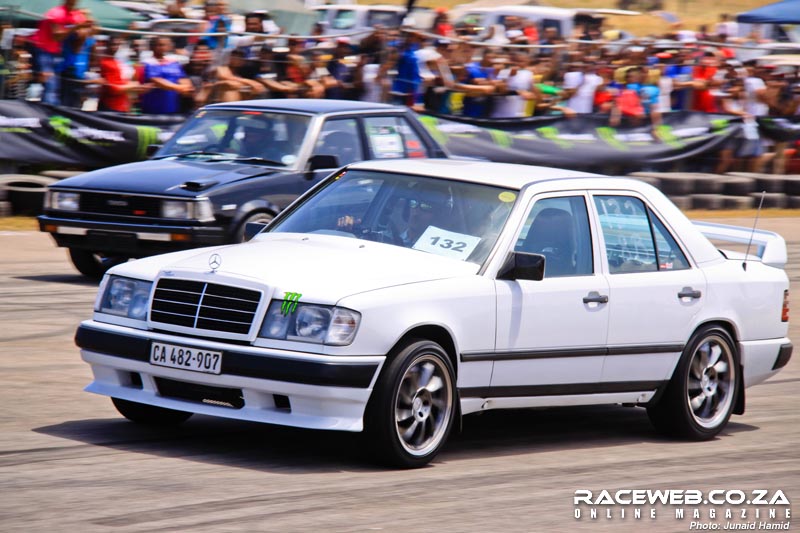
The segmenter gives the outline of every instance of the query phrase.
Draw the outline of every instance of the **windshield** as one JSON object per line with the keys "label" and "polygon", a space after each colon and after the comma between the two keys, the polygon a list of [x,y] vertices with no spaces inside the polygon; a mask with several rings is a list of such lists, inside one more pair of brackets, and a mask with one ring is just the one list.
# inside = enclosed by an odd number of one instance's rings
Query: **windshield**
{"label": "windshield", "polygon": [[479,184],[402,174],[355,170],[343,171],[290,212],[270,228],[270,232],[312,233],[334,235],[376,241],[480,264],[487,258],[503,227],[518,195],[518,191]]}
{"label": "windshield", "polygon": [[277,166],[289,166],[297,162],[297,155],[303,143],[311,118],[307,116],[273,112],[230,110],[201,110],[163,146],[156,157],[177,156],[228,158],[245,158],[262,161]]}

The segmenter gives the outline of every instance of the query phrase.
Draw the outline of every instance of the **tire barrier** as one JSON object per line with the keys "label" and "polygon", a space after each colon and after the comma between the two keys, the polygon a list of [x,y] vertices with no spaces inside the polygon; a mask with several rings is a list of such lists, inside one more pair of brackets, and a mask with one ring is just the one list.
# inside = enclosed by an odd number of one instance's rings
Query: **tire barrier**
{"label": "tire barrier", "polygon": [[[6,196],[9,206],[5,206],[7,211],[9,207],[12,215],[36,215],[41,214],[46,190],[48,186],[58,181],[56,178],[39,175],[15,174],[0,175],[0,197]],[[2,213],[3,209],[0,205],[0,216],[9,216]]]}
{"label": "tire barrier", "polygon": [[763,208],[800,208],[800,175],[780,175],[744,172],[734,172],[723,175],[703,173],[653,172],[635,172],[627,176],[649,183],[666,194],[680,209],[744,209],[757,208],[764,192]]}

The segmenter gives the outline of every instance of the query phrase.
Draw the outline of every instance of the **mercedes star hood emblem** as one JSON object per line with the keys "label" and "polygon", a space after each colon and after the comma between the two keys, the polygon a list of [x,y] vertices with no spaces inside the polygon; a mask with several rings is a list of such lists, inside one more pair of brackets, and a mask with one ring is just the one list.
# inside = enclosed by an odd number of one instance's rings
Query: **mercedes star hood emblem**
{"label": "mercedes star hood emblem", "polygon": [[211,273],[215,273],[220,267],[222,263],[222,259],[219,254],[213,253],[209,258],[208,264],[211,269]]}

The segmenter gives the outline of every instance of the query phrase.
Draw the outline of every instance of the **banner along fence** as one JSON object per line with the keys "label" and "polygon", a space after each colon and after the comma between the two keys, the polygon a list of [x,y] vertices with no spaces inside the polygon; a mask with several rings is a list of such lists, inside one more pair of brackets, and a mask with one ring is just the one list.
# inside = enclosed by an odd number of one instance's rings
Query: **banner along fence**
{"label": "banner along fence", "polygon": [[[741,132],[741,120],[731,115],[686,112],[665,113],[661,125],[654,127],[648,123],[624,123],[618,127],[609,127],[607,115],[580,115],[576,117],[551,116],[510,119],[471,119],[466,117],[424,114],[419,118],[429,131],[455,155],[481,158],[494,161],[585,169],[639,170],[643,168],[674,163],[698,157],[710,157]],[[0,159],[26,165],[97,168],[145,159],[148,145],[161,143],[185,121],[187,117],[172,115],[134,115],[100,112],[85,112],[69,108],[15,100],[0,100]],[[760,121],[762,135],[780,141],[800,139],[800,122],[796,119],[765,119]]]}

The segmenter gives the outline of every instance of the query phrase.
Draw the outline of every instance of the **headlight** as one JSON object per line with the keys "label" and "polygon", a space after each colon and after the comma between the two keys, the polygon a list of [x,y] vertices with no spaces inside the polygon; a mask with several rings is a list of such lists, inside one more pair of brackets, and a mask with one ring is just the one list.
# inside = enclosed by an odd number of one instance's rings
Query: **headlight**
{"label": "headlight", "polygon": [[304,304],[300,303],[290,312],[284,313],[282,309],[284,300],[275,300],[270,305],[258,336],[267,338],[317,343],[331,345],[347,345],[352,343],[359,324],[361,315],[357,312],[339,307]]}
{"label": "headlight", "polygon": [[186,220],[195,220],[204,221],[213,220],[213,208],[210,201],[206,198],[197,201],[163,200],[161,206],[161,214],[163,218]]}
{"label": "headlight", "polygon": [[182,219],[190,219],[192,218],[191,214],[190,203],[185,201],[176,201],[166,200],[162,202],[162,208],[161,210],[163,218]]}
{"label": "headlight", "polygon": [[52,191],[50,191],[49,205],[52,209],[70,211],[77,211],[79,208],[79,203],[80,197],[79,193]]}
{"label": "headlight", "polygon": [[105,313],[116,315],[138,320],[146,320],[149,299],[152,283],[144,281],[115,276],[111,276],[105,286],[105,290],[100,302],[98,311]]}

